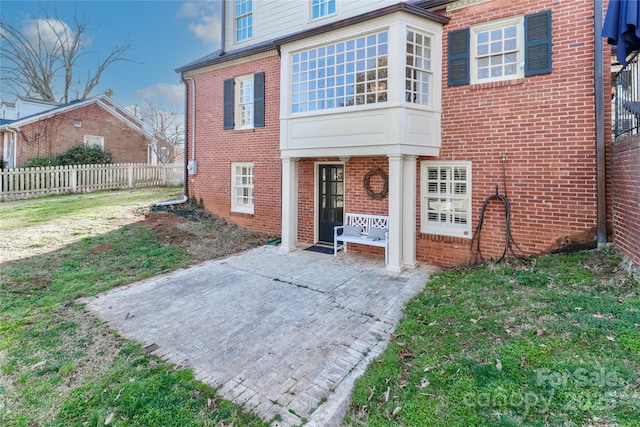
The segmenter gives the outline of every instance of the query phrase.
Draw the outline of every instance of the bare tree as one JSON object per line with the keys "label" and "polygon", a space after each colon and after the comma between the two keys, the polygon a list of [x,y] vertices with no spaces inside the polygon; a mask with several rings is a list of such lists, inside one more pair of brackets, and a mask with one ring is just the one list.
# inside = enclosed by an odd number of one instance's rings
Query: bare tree
{"label": "bare tree", "polygon": [[21,30],[10,24],[3,18],[0,23],[0,62],[1,78],[17,94],[23,94],[55,102],[69,102],[70,92],[75,81],[85,86],[78,91],[79,99],[85,99],[98,84],[103,73],[112,63],[119,61],[130,61],[124,55],[132,46],[128,43],[114,47],[104,60],[98,60],[98,65],[95,71],[88,70],[85,82],[75,76],[79,71],[79,60],[84,56],[96,53],[87,50],[86,39],[89,21],[86,16],[74,15],[72,27],[60,20],[55,12],[52,16],[45,12],[46,17],[42,19],[33,19],[31,31]]}
{"label": "bare tree", "polygon": [[183,114],[167,110],[159,102],[155,102],[151,100],[146,100],[144,107],[134,106],[134,114],[142,119],[145,128],[152,132],[158,143],[153,148],[159,162],[164,163],[171,163],[175,161],[176,155],[182,150],[184,143],[184,118]]}

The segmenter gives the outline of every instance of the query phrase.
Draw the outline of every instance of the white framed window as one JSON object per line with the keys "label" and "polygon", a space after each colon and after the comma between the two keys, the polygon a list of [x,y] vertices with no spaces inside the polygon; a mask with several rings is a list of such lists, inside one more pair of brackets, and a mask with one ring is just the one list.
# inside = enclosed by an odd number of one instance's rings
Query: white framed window
{"label": "white framed window", "polygon": [[238,101],[235,109],[236,113],[235,121],[237,125],[236,128],[249,128],[253,127],[254,121],[254,75],[249,75],[236,78],[235,91],[236,89],[235,99]]}
{"label": "white framed window", "polygon": [[252,0],[235,0],[235,21],[236,41],[238,42],[250,39],[253,37],[253,22]]}
{"label": "white framed window", "polygon": [[168,163],[169,161],[169,148],[167,147],[159,147],[158,159],[160,163]]}
{"label": "white framed window", "polygon": [[292,113],[296,113],[369,104],[387,101],[387,75],[388,31],[383,31],[324,45],[308,50],[293,53],[291,57],[291,103]]}
{"label": "white framed window", "polygon": [[231,173],[232,179],[231,187],[232,199],[232,211],[235,212],[248,213],[253,214],[254,210],[254,199],[253,195],[254,183],[254,168],[253,163],[232,163],[231,167],[232,169]]}
{"label": "white framed window", "polygon": [[435,161],[421,161],[421,232],[425,233],[467,238],[472,238],[471,227],[471,162]]}
{"label": "white framed window", "polygon": [[84,138],[84,143],[86,146],[99,148],[103,150],[104,150],[104,137],[100,136],[90,135],[85,135]]}
{"label": "white framed window", "polygon": [[423,105],[429,105],[430,101],[431,84],[433,80],[431,68],[431,37],[413,30],[406,30],[406,56],[405,101]]}
{"label": "white framed window", "polygon": [[336,0],[312,0],[312,19],[316,19],[334,14],[336,13]]}
{"label": "white framed window", "polygon": [[471,27],[471,52],[473,57],[471,63],[471,83],[478,83],[507,80],[524,77],[524,16],[514,17],[477,25]]}

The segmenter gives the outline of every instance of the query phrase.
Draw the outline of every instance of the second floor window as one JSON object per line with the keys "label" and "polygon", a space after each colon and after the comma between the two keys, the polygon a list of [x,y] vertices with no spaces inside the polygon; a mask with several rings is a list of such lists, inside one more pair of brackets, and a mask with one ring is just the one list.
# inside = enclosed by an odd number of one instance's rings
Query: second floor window
{"label": "second floor window", "polygon": [[312,0],[312,18],[315,19],[326,16],[331,15],[336,13],[336,0]]}
{"label": "second floor window", "polygon": [[236,41],[241,41],[251,39],[253,35],[252,28],[252,0],[235,0],[235,14],[236,36]]}
{"label": "second floor window", "polygon": [[291,95],[291,107],[293,113],[304,112],[383,102],[387,100],[387,73],[388,33],[386,31],[337,42],[292,54]]}
{"label": "second floor window", "polygon": [[253,121],[254,111],[254,79],[253,75],[251,75],[237,80],[236,85],[238,103],[236,123],[238,124],[240,128],[253,127],[254,119]]}
{"label": "second floor window", "polygon": [[428,36],[409,29],[406,33],[406,65],[405,96],[405,101],[425,105],[429,105],[429,96],[432,77],[431,66],[431,40]]}
{"label": "second floor window", "polygon": [[506,22],[478,28],[472,26],[472,44],[475,56],[474,63],[475,72],[473,76],[477,82],[507,79],[524,76],[523,69],[517,65],[523,61],[522,54],[522,18]]}

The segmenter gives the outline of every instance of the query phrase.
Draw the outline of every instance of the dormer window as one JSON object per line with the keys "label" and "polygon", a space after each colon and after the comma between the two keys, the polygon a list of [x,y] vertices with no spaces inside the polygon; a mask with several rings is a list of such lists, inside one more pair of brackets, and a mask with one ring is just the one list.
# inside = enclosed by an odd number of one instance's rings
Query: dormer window
{"label": "dormer window", "polygon": [[246,40],[251,39],[253,36],[252,27],[253,29],[252,20],[252,0],[235,0],[235,19],[236,41],[240,42]]}

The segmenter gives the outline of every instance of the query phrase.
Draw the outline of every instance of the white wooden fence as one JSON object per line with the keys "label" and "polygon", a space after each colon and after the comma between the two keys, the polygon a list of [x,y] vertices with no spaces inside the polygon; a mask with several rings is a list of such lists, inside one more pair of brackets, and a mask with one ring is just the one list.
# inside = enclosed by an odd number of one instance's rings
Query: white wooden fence
{"label": "white wooden fence", "polygon": [[0,171],[0,201],[24,199],[52,194],[87,192],[101,190],[182,185],[184,181],[184,164],[162,164],[158,165],[142,164],[108,164],[104,165],[81,165],[48,167],[20,168]]}

